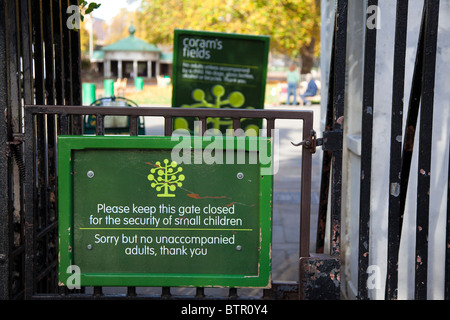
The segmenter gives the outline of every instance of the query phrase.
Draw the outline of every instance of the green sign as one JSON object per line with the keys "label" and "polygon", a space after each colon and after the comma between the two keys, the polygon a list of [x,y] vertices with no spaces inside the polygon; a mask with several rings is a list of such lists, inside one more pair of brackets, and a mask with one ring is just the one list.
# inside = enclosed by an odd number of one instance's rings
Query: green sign
{"label": "green sign", "polygon": [[[211,108],[264,109],[264,102],[270,37],[238,34],[207,32],[184,30],[175,30],[174,39],[174,62],[172,107],[189,108]],[[232,119],[207,118],[208,128],[213,128],[222,131],[233,128]],[[241,119],[241,127],[251,135],[249,129],[253,129],[256,136],[261,125],[261,120],[249,119]],[[193,119],[183,118],[174,118],[174,129],[185,129],[194,130]]]}
{"label": "green sign", "polygon": [[59,180],[59,215],[60,253],[59,282],[67,286],[73,270],[79,270],[80,286],[185,286],[270,287],[271,253],[272,188],[271,164],[260,155],[271,150],[270,139],[251,137],[225,137],[214,141],[200,137],[94,137],[60,136],[58,142]]}

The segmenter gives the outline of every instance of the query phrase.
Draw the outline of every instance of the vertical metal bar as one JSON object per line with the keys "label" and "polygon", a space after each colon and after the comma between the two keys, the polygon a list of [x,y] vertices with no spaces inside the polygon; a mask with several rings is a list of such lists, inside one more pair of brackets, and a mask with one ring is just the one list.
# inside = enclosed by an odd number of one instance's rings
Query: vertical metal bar
{"label": "vertical metal bar", "polygon": [[0,0],[0,106],[4,109],[0,113],[0,205],[0,298],[5,300],[10,298],[10,241],[10,212],[11,208],[10,195],[10,179],[11,161],[7,158],[8,147],[7,141],[10,134],[9,123],[10,121],[8,103],[8,80],[7,63],[8,59],[7,36],[7,9],[8,1],[4,0]]}
{"label": "vertical metal bar", "polygon": [[35,136],[36,130],[33,113],[29,112],[25,112],[25,125],[26,129],[25,134],[25,174],[27,183],[25,185],[25,265],[25,282],[24,287],[25,299],[31,299],[34,292],[34,274],[35,266],[34,262],[35,250],[36,245],[34,239],[34,223],[36,198],[35,191],[36,178],[35,174],[36,160],[35,154],[36,142]]}
{"label": "vertical metal bar", "polygon": [[205,117],[200,117],[200,119],[199,119],[201,123],[201,130],[200,134],[203,136],[205,133],[207,129],[207,118]]}
{"label": "vertical metal bar", "polygon": [[[32,67],[31,36],[31,21],[29,6],[29,2],[25,0],[16,1],[17,35],[17,72],[15,77],[18,82],[19,92],[16,93],[17,101],[16,101],[18,109],[16,115],[17,119],[13,120],[17,125],[15,131],[18,133],[24,133],[23,114],[23,106],[21,102],[26,103],[32,103],[33,99]],[[23,249],[25,236],[24,231],[24,182],[25,182],[24,175],[25,167],[19,168],[23,165],[23,144],[19,145],[14,145],[13,154],[16,160],[21,162],[22,164],[18,163],[19,174],[15,173],[14,182],[14,191],[13,199],[18,199],[14,201],[12,214],[16,217],[15,223],[11,221],[10,232],[12,237],[10,241],[13,252],[16,253],[10,259],[11,266],[9,283],[11,297],[16,298],[23,294],[23,281],[25,276],[24,267],[24,254]],[[13,286],[13,273],[18,275],[14,282],[19,285]],[[21,239],[17,242],[14,240],[17,236]],[[21,77],[16,75],[21,73]]]}
{"label": "vertical metal bar", "polygon": [[36,104],[41,105],[45,104],[45,98],[44,85],[45,81],[44,76],[44,67],[43,60],[44,62],[43,51],[43,39],[42,16],[41,17],[42,9],[42,4],[41,0],[37,0],[35,1],[31,1],[32,6],[31,10],[32,16],[32,29],[34,48],[34,64],[35,82],[35,86]]}
{"label": "vertical metal bar", "polygon": [[422,100],[420,114],[420,129],[418,162],[419,168],[418,176],[417,197],[416,242],[415,298],[420,301],[427,298],[428,245],[429,209],[429,200],[431,168],[432,135],[433,121],[434,95],[437,42],[439,11],[439,0],[426,0],[426,15],[423,70],[422,93]]}
{"label": "vertical metal bar", "polygon": [[403,125],[405,62],[406,52],[407,28],[409,0],[397,0],[395,38],[395,44],[393,74],[393,89],[392,100],[391,123],[390,173],[389,184],[389,206],[388,225],[387,274],[385,292],[385,298],[390,300],[398,298],[398,258],[400,239],[400,231],[401,227],[400,220],[400,197],[401,175],[402,142],[403,138]]}
{"label": "vertical metal bar", "polygon": [[127,290],[127,297],[134,298],[135,298],[137,294],[136,293],[136,287],[128,287]]}
{"label": "vertical metal bar", "polygon": [[130,116],[130,135],[133,136],[137,136],[138,134],[138,116]]}
{"label": "vertical metal bar", "polygon": [[94,286],[93,289],[93,293],[94,297],[99,297],[103,295],[103,291],[101,286]]}
{"label": "vertical metal bar", "polygon": [[[82,105],[82,89],[81,66],[81,56],[80,37],[80,33],[73,30],[71,30],[71,63],[72,75],[71,84],[73,92],[73,105],[78,106]],[[82,126],[83,128],[82,118],[79,114],[73,117],[73,134],[80,135],[82,134]],[[69,3],[73,5],[78,5],[78,0],[70,0]]]}
{"label": "vertical metal bar", "polygon": [[[49,0],[42,0],[42,19],[43,41],[43,46],[44,50],[43,54],[44,80],[44,86],[45,94],[44,98],[46,106],[54,104],[54,93],[53,70],[53,49],[52,40],[53,36],[52,29],[52,22],[50,5]],[[47,137],[45,142],[47,146],[45,153],[48,158],[44,170],[46,185],[42,186],[43,193],[41,196],[46,198],[46,205],[43,209],[43,216],[42,227],[46,227],[49,220],[49,198],[50,174],[52,162],[51,156],[50,154],[55,152],[53,143],[54,137],[53,131],[54,125],[54,117],[51,115],[46,115],[46,135]],[[46,236],[45,239],[41,241],[41,245],[47,249],[48,244],[48,240]],[[45,248],[43,260],[46,263],[47,251]]]}
{"label": "vertical metal bar", "polygon": [[[137,136],[138,134],[138,116],[131,116],[129,117],[130,121],[130,136]],[[127,296],[130,297],[136,297],[136,287],[128,287],[127,290]]]}
{"label": "vertical metal bar", "polygon": [[424,43],[425,9],[426,2],[424,5],[422,19],[418,42],[415,64],[412,81],[409,103],[405,128],[403,147],[402,160],[400,194],[400,232],[401,230],[403,218],[402,218],[405,207],[408,183],[409,183],[409,178],[414,145],[417,122],[421,98],[423,67]]}
{"label": "vertical metal bar", "polygon": [[[67,29],[65,20],[67,7],[63,7],[64,0],[53,0],[54,33],[55,67],[55,89],[56,105],[66,105],[66,90],[65,63],[69,58],[64,57],[67,50],[64,39],[64,29]],[[69,120],[67,115],[58,115],[58,119],[57,134],[69,134]]]}
{"label": "vertical metal bar", "polygon": [[[63,34],[63,25],[65,26],[61,4],[61,0],[52,0],[53,30],[54,56],[55,98],[55,103],[58,105],[65,105],[64,96],[65,98],[64,89],[64,57]],[[56,127],[56,135],[67,134],[68,132],[68,116],[56,115],[57,122]],[[55,179],[56,189],[54,192],[55,199],[59,199],[59,189],[57,185],[58,181]],[[62,294],[68,292],[67,288],[61,286],[56,289]],[[59,221],[59,214],[58,207],[56,204],[55,209],[55,216]],[[59,240],[55,244],[57,252],[59,252]]]}
{"label": "vertical metal bar", "polygon": [[52,6],[53,12],[53,37],[55,57],[54,56],[55,64],[55,99],[57,105],[64,105],[64,57],[63,36],[63,32],[62,28],[66,27],[64,17],[62,14],[61,0],[52,0],[53,2]]}
{"label": "vertical metal bar", "polygon": [[171,297],[170,287],[162,287],[162,290],[161,297],[166,299]]}
{"label": "vertical metal bar", "polygon": [[16,75],[20,74],[19,49],[20,45],[19,43],[20,39],[18,29],[19,31],[18,20],[18,4],[16,0],[10,1],[7,7],[7,22],[9,26],[7,39],[8,41],[8,51],[9,57],[8,62],[9,78],[9,106],[11,113],[11,120],[12,132],[21,132],[22,126],[21,95],[21,87],[19,79],[21,79]]}
{"label": "vertical metal bar", "polygon": [[34,103],[33,84],[33,63],[32,40],[31,17],[31,11],[30,13],[31,5],[30,0],[21,0],[20,12],[21,16],[21,45],[22,49],[23,79],[23,96],[25,105],[30,105]]}
{"label": "vertical metal bar", "polygon": [[195,297],[198,299],[201,299],[205,297],[204,288],[202,287],[197,287],[196,289],[196,293]]}
{"label": "vertical metal bar", "polygon": [[[46,115],[36,115],[36,159],[36,200],[35,205],[37,210],[35,217],[28,217],[33,220],[25,222],[32,225],[34,229],[28,229],[29,234],[25,234],[28,241],[35,241],[35,230],[45,227],[46,213],[48,212],[47,193],[47,185],[48,181],[47,176],[48,163],[47,154],[47,128]],[[44,104],[46,103],[44,62],[45,64],[44,47],[44,35],[43,0],[32,1],[32,10],[33,16],[32,21],[34,40],[34,62],[35,82],[36,104]],[[37,292],[37,280],[34,274],[28,274],[32,279],[32,287],[28,289],[28,294]],[[33,262],[28,260],[28,263],[38,263],[37,258]],[[39,248],[38,244],[34,244],[34,249]],[[38,254],[34,252],[35,258]],[[28,265],[25,267],[29,268],[32,266]],[[42,255],[42,248],[40,255]]]}
{"label": "vertical metal bar", "polygon": [[[368,277],[367,271],[369,264],[370,238],[371,184],[372,156],[372,136],[373,126],[374,94],[376,51],[377,28],[365,28],[365,37],[363,87],[363,91],[361,148],[361,163],[360,186],[359,239],[358,262],[358,299],[368,299],[367,277]],[[367,7],[378,5],[378,0],[368,0]]]}
{"label": "vertical metal bar", "polygon": [[[333,131],[343,131],[345,94],[346,60],[347,20],[348,12],[348,2],[343,0],[337,0],[335,57],[334,92],[333,102],[334,104],[334,120]],[[338,148],[341,149],[333,152],[331,177],[332,177],[331,210],[331,217],[330,222],[331,226],[330,245],[330,256],[340,255],[341,212],[342,184],[342,148]]]}
{"label": "vertical metal bar", "polygon": [[[45,227],[57,219],[57,200],[56,196],[57,188],[57,165],[56,148],[57,140],[56,115],[47,115],[47,156],[48,158],[46,196],[47,205]],[[45,60],[46,83],[47,105],[55,105],[55,87],[56,89],[55,76],[54,30],[55,28],[53,17],[53,0],[46,0],[43,2],[44,24]],[[45,254],[45,262],[47,266],[52,265],[55,261],[56,257],[57,239],[53,233],[47,233],[44,240],[46,249]],[[56,272],[55,267],[46,277],[47,288],[46,293],[55,291],[57,287]]]}
{"label": "vertical metal bar", "polygon": [[236,134],[236,130],[241,128],[241,126],[240,119],[238,118],[233,118],[233,128],[235,136]]}
{"label": "vertical metal bar", "polygon": [[71,58],[72,60],[71,43],[71,33],[69,29],[66,25],[65,20],[66,15],[65,14],[68,8],[69,4],[69,0],[61,0],[61,9],[62,29],[62,43],[64,55],[63,56],[63,61],[64,91],[64,105],[75,105],[72,98],[73,96],[71,83],[72,81],[72,71],[71,64],[72,66]]}
{"label": "vertical metal bar", "polygon": [[[69,66],[70,56],[70,50],[68,30],[66,23],[67,16],[66,15],[68,5],[67,4],[67,0],[56,0],[58,3],[58,25],[55,37],[59,37],[56,39],[55,52],[56,52],[55,67],[56,75],[57,79],[56,92],[57,103],[60,105],[67,105],[71,103],[70,98],[70,77],[66,74],[71,71]],[[69,116],[65,115],[60,115],[59,120],[58,133],[61,134],[66,135],[70,133],[70,129]],[[57,7],[55,4],[53,8]]]}
{"label": "vertical metal bar", "polygon": [[[62,38],[62,44],[64,53],[63,57],[64,97],[64,104],[71,106],[78,105],[76,99],[77,92],[74,83],[74,74],[77,72],[78,68],[73,68],[74,63],[77,59],[76,54],[76,50],[74,54],[73,42],[74,44],[73,38],[76,32],[69,29],[66,24],[66,18],[67,20],[66,11],[71,4],[70,0],[61,0]],[[80,133],[79,130],[74,130],[73,118],[77,116],[70,116],[67,121],[68,127],[68,134]],[[80,100],[81,98],[81,93],[78,93]],[[80,125],[78,129],[82,129],[82,126]],[[81,119],[76,119],[80,122],[81,122]]]}
{"label": "vertical metal bar", "polygon": [[105,134],[104,123],[104,116],[100,114],[97,114],[96,117],[96,134],[100,136],[103,136]]}
{"label": "vertical metal bar", "polygon": [[[311,227],[310,222],[311,200],[312,154],[304,144],[302,149],[301,188],[301,197],[300,220],[300,243],[299,258],[310,256],[310,231]],[[303,122],[303,140],[309,138],[313,132],[313,114],[311,113],[310,117],[305,118]]]}
{"label": "vertical metal bar", "polygon": [[173,127],[173,118],[171,117],[165,117],[164,134],[166,136],[170,136],[172,135]]}
{"label": "vertical metal bar", "polygon": [[68,135],[70,131],[69,124],[69,117],[66,115],[61,115],[60,118],[59,126],[58,126],[60,131],[59,134],[62,135]]}
{"label": "vertical metal bar", "polygon": [[450,141],[449,144],[449,150],[448,175],[447,198],[447,211],[446,234],[446,241],[445,262],[445,275],[444,298],[446,300],[450,300]]}
{"label": "vertical metal bar", "polygon": [[229,288],[229,293],[228,297],[231,299],[237,299],[238,297],[238,295],[237,288]]}
{"label": "vertical metal bar", "polygon": [[271,118],[268,118],[267,120],[266,118],[267,124],[266,123],[267,129],[267,137],[271,138],[274,136],[272,135],[275,125],[275,119]]}
{"label": "vertical metal bar", "polygon": [[[12,235],[11,244],[17,254],[12,257],[11,276],[15,273],[18,276],[15,282],[18,286],[13,286],[13,277],[10,278],[11,284],[11,293],[15,299],[23,296],[24,270],[24,241],[25,237],[24,230],[24,224],[25,206],[24,201],[25,175],[24,152],[23,143],[13,145],[14,149],[13,152],[19,171],[19,177],[16,191],[20,194],[13,196],[20,201],[13,204],[13,205],[16,210],[13,214],[15,218],[12,218],[14,222],[15,219],[14,230],[11,230]],[[31,56],[29,46],[23,43],[24,40],[22,36],[22,50],[22,60],[21,69],[23,77],[23,89],[22,94],[19,95],[19,99],[23,98],[25,102],[31,94],[32,84],[28,85],[24,83],[27,81],[26,63],[25,58]],[[21,24],[20,29],[20,33],[25,28],[25,32],[29,32],[29,20],[30,20],[29,11],[25,9],[22,11],[20,7],[19,11]],[[23,106],[20,102],[20,124],[19,133],[23,133],[25,129],[23,121]],[[15,241],[17,236],[21,237],[19,241]],[[27,37],[30,42],[30,32]],[[28,54],[24,52],[28,50]]]}
{"label": "vertical metal bar", "polygon": [[[20,60],[20,42],[19,9],[17,0],[10,1],[6,7],[6,22],[8,26],[6,34],[8,56],[6,60],[8,73],[7,75],[8,99],[6,106],[8,121],[7,119],[8,133],[6,139],[12,142],[14,133],[21,133],[23,124],[22,122],[21,93],[21,84],[20,77],[16,76],[21,73]],[[9,248],[10,253],[13,249],[14,230],[13,223],[13,215],[21,213],[20,203],[22,196],[22,184],[23,180],[11,160],[9,176],[6,178],[9,183],[7,190],[9,194],[9,201],[10,201],[8,222]],[[6,150],[8,156],[20,156],[21,151],[19,147],[15,145]],[[12,264],[13,262],[9,257],[10,279],[7,283],[11,284],[13,273]],[[15,199],[20,200],[17,203]]]}
{"label": "vertical metal bar", "polygon": [[53,50],[54,52],[53,43],[54,36],[53,31],[54,27],[53,22],[53,11],[52,0],[43,0],[42,3],[43,34],[44,46],[44,53],[45,79],[45,83],[46,105],[53,105],[55,102],[55,92],[54,69],[54,59]]}
{"label": "vertical metal bar", "polygon": [[244,131],[239,129],[241,129],[241,125],[240,118],[234,118],[232,119],[233,123],[233,135],[234,137],[245,136],[245,132],[242,132]]}
{"label": "vertical metal bar", "polygon": [[[328,150],[324,150],[322,160],[320,192],[316,241],[316,253],[324,253],[325,237],[326,223],[328,207],[330,180],[330,176],[332,157],[332,152]],[[335,48],[336,28],[336,24],[334,24],[333,30],[333,36],[331,49],[330,68],[328,90],[327,105],[325,117],[325,131],[331,131],[333,127],[333,114],[334,88]]]}

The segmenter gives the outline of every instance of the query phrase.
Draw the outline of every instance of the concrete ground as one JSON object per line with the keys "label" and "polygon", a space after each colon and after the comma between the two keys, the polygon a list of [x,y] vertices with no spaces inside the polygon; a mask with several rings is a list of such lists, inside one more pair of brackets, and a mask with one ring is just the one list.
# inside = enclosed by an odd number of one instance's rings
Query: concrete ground
{"label": "concrete ground", "polygon": [[[292,146],[291,141],[297,143],[302,140],[302,122],[290,120],[276,120],[276,128],[280,128],[280,139],[279,154],[280,160],[278,173],[274,176],[273,233],[273,246],[272,250],[273,280],[292,281],[298,280],[298,269],[300,226],[300,194],[301,172],[301,148]],[[310,250],[315,253],[315,248],[320,185],[321,155],[321,149],[319,147],[313,157],[312,166],[311,209]],[[318,134],[320,130],[320,105],[310,106],[295,106],[267,107],[267,109],[314,110],[314,129]]]}

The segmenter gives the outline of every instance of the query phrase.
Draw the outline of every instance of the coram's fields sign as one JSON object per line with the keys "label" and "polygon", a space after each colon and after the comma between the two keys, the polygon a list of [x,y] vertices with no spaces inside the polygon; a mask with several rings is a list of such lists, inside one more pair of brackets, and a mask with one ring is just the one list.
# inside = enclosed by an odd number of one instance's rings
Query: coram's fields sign
{"label": "coram's fields sign", "polygon": [[[185,30],[175,30],[174,37],[174,63],[172,108],[225,108],[248,109],[264,109],[264,102],[270,37],[249,35]],[[222,131],[232,128],[232,119],[207,118],[208,128],[213,128]],[[179,117],[174,119],[174,129],[188,129],[193,131],[193,119]],[[241,128],[247,131],[252,128],[256,134],[261,126],[261,120],[249,119],[241,119]]]}

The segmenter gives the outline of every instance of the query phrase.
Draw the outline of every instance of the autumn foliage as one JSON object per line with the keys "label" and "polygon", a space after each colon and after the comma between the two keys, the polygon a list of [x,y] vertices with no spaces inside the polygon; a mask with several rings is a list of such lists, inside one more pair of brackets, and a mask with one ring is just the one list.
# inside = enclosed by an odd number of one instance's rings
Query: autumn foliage
{"label": "autumn foliage", "polygon": [[142,5],[138,13],[135,23],[139,25],[140,36],[151,43],[165,44],[170,45],[173,41],[173,29],[185,29],[224,32],[239,33],[271,36],[271,51],[288,55],[292,58],[301,60],[305,68],[310,69],[311,59],[318,55],[320,31],[320,0],[314,0],[190,0],[142,0]]}

